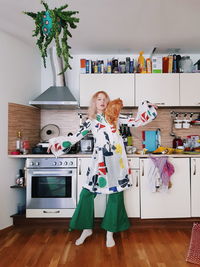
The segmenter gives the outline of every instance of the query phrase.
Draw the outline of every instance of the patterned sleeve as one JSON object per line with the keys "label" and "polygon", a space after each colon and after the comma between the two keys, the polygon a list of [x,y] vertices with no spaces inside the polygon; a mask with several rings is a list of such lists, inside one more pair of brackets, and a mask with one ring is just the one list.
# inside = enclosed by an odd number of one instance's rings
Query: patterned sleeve
{"label": "patterned sleeve", "polygon": [[119,118],[119,124],[124,124],[128,126],[129,127],[136,127],[143,126],[149,123],[157,117],[157,113],[156,109],[152,106],[150,106],[148,101],[144,101],[138,108],[138,112],[137,113],[136,118],[120,115]]}
{"label": "patterned sleeve", "polygon": [[77,133],[71,136],[60,136],[55,138],[51,138],[49,141],[49,147],[54,155],[57,157],[61,155],[66,153],[70,147],[79,141],[91,131],[91,129],[92,125],[91,120],[87,119],[80,128]]}

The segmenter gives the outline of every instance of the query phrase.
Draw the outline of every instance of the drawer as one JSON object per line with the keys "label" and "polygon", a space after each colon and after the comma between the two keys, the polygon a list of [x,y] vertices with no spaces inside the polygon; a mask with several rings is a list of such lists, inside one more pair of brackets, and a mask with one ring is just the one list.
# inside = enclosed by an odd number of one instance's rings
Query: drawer
{"label": "drawer", "polygon": [[75,209],[26,209],[26,217],[29,218],[63,218],[72,217],[73,213],[74,213]]}

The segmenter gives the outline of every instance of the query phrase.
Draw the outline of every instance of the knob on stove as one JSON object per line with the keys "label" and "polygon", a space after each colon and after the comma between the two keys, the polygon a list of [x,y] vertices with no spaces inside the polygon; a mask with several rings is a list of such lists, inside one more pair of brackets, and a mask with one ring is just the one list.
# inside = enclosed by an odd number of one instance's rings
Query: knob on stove
{"label": "knob on stove", "polygon": [[62,165],[62,161],[61,160],[58,164],[61,166]]}

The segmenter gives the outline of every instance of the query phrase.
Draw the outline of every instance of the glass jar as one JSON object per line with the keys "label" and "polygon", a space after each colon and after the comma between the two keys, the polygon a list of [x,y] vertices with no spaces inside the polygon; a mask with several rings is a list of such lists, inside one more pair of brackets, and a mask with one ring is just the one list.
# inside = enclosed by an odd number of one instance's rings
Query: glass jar
{"label": "glass jar", "polygon": [[183,56],[179,62],[179,69],[181,73],[191,73],[193,70],[193,63],[191,59],[190,60],[190,56]]}

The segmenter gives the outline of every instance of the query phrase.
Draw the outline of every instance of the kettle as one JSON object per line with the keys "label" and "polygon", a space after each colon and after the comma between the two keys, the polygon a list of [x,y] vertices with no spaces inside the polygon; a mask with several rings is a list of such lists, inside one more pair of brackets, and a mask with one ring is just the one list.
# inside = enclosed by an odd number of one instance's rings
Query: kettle
{"label": "kettle", "polygon": [[200,70],[200,58],[194,65],[194,66],[197,65],[197,70]]}

